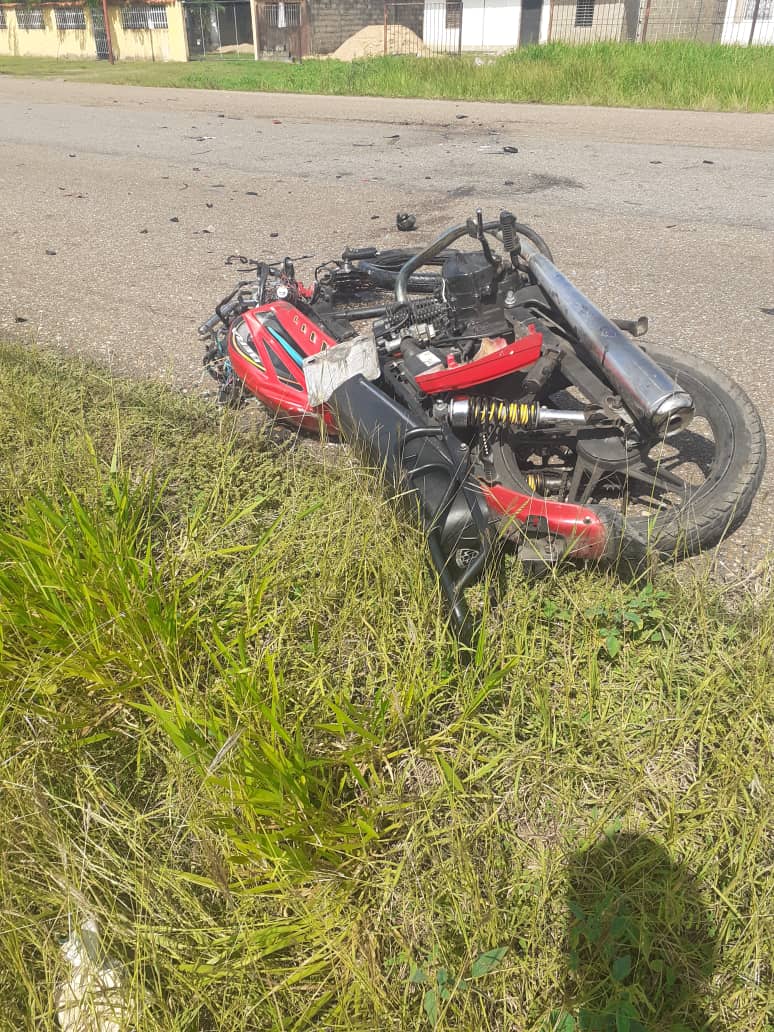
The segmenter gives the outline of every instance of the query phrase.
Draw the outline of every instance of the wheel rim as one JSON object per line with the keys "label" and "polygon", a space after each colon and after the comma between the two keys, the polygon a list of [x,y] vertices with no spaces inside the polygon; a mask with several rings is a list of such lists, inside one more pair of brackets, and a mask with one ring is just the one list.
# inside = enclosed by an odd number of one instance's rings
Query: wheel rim
{"label": "wheel rim", "polygon": [[[658,537],[666,533],[673,537],[679,532],[694,537],[700,528],[699,509],[727,473],[734,453],[735,430],[724,396],[710,383],[658,356],[659,365],[694,398],[695,418],[688,427],[664,439],[639,446],[619,444],[606,450],[604,446],[587,447],[572,437],[555,439],[556,447],[541,455],[534,446],[542,439],[536,434],[527,444],[521,434],[505,434],[498,450],[498,467],[501,462],[513,481],[522,484],[556,483],[561,477],[563,500],[582,505],[602,504],[618,510],[632,529]],[[546,404],[567,407],[568,396],[546,399]],[[577,399],[569,399],[572,406],[577,408]]]}

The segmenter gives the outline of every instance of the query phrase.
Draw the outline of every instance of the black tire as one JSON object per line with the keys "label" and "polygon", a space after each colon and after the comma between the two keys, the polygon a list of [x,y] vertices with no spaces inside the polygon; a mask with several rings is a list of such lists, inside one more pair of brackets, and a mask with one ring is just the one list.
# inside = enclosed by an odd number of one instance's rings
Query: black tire
{"label": "black tire", "polygon": [[[696,418],[704,418],[712,428],[716,444],[716,452],[708,479],[691,497],[687,506],[677,508],[654,519],[631,517],[626,522],[635,532],[647,536],[650,545],[663,555],[693,555],[716,545],[740,526],[748,514],[764,473],[766,458],[766,446],[764,429],[757,410],[740,386],[711,363],[667,346],[660,344],[643,348],[677,383],[692,395],[696,408]],[[671,443],[679,449],[681,437],[691,434],[691,427],[675,436]]]}
{"label": "black tire", "polygon": [[[650,448],[642,448],[619,466],[617,476],[626,478],[617,496],[620,503],[625,489],[631,496],[633,486],[640,484],[639,503],[621,511],[628,535],[663,556],[691,556],[714,546],[740,526],[748,513],[764,473],[766,454],[764,430],[758,412],[741,388],[713,364],[661,344],[643,348],[678,384],[691,394],[697,411],[693,423],[663,442],[657,442]],[[681,501],[671,501],[645,480],[632,474],[637,461],[642,462],[665,475],[680,467],[685,490]],[[495,464],[499,475],[516,490],[525,490],[526,483],[517,466],[517,458],[506,438],[494,445]],[[600,492],[587,498],[568,498],[579,503],[611,505],[611,497],[604,494],[604,482],[600,482]],[[694,482],[685,478],[684,468],[694,475]],[[664,451],[671,451],[673,457],[665,458]],[[548,398],[544,403],[557,405]],[[694,483],[698,471],[700,483]]]}

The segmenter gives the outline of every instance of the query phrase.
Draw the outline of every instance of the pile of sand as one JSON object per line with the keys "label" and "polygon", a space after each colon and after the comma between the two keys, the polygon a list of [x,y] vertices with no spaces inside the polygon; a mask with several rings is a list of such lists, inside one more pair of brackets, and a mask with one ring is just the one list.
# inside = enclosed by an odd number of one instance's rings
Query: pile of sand
{"label": "pile of sand", "polygon": [[240,44],[229,45],[225,45],[217,48],[212,52],[220,54],[237,54],[254,55],[254,47],[252,43],[238,43]]}
{"label": "pile of sand", "polygon": [[[335,60],[347,61],[383,55],[385,51],[385,30],[383,24],[367,26],[348,38],[331,56]],[[411,29],[401,25],[388,25],[387,30],[387,53],[392,55],[405,54],[420,56],[429,56],[431,52]]]}

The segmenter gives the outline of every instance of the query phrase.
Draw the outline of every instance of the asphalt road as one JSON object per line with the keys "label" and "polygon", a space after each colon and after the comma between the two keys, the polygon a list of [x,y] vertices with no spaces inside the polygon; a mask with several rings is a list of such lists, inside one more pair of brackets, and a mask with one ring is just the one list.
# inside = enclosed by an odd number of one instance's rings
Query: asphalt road
{"label": "asphalt road", "polygon": [[[223,261],[231,253],[268,257],[313,255],[297,264],[302,273],[348,245],[393,245],[424,240],[482,206],[491,217],[506,205],[545,234],[562,269],[612,316],[650,315],[652,336],[713,360],[738,378],[768,421],[773,458],[771,400],[774,395],[774,116],[247,94],[117,87],[0,77],[0,334],[32,335],[44,343],[92,354],[125,373],[166,379],[192,391],[201,385],[195,328],[237,276]],[[750,519],[724,548],[720,563],[735,575],[770,551],[774,457]],[[416,212],[420,230],[408,237],[394,228],[397,210]]]}

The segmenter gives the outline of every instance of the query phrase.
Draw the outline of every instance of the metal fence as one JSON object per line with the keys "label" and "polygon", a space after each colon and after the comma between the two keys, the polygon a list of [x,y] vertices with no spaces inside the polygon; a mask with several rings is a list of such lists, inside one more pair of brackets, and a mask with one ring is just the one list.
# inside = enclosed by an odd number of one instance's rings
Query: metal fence
{"label": "metal fence", "polygon": [[[384,55],[412,55],[417,57],[480,52],[499,52],[526,45],[556,41],[574,43],[613,41],[642,43],[663,40],[692,40],[705,42],[774,44],[774,0],[513,0],[346,0],[324,4],[315,0],[257,0],[255,15],[259,56],[291,61],[312,55],[333,55],[349,60]],[[249,0],[184,0],[189,57],[252,58],[254,54],[253,19]]]}
{"label": "metal fence", "polygon": [[774,0],[617,0],[555,0],[551,5],[546,40],[578,43],[604,41],[653,42],[661,40],[687,40],[713,43],[774,43]]}
{"label": "metal fence", "polygon": [[[462,45],[463,0],[397,0],[385,3],[373,0],[316,8],[313,0],[260,0],[256,5],[256,23],[259,56],[281,59],[296,59],[315,54],[328,55],[344,45],[347,59],[373,56],[402,54],[420,56],[460,52]],[[253,23],[249,0],[222,0],[218,3],[184,0],[185,18],[189,55],[192,59],[219,57],[252,57],[254,53]]]}
{"label": "metal fence", "polygon": [[560,0],[551,5],[547,40],[577,43],[608,41],[650,42],[667,39],[677,39],[719,42],[722,34],[726,0],[622,0],[610,2],[595,0]]}
{"label": "metal fence", "polygon": [[382,52],[387,55],[401,54],[419,56],[432,56],[461,53],[462,48],[463,0],[425,0],[421,3],[397,1],[384,4],[384,42]]}

